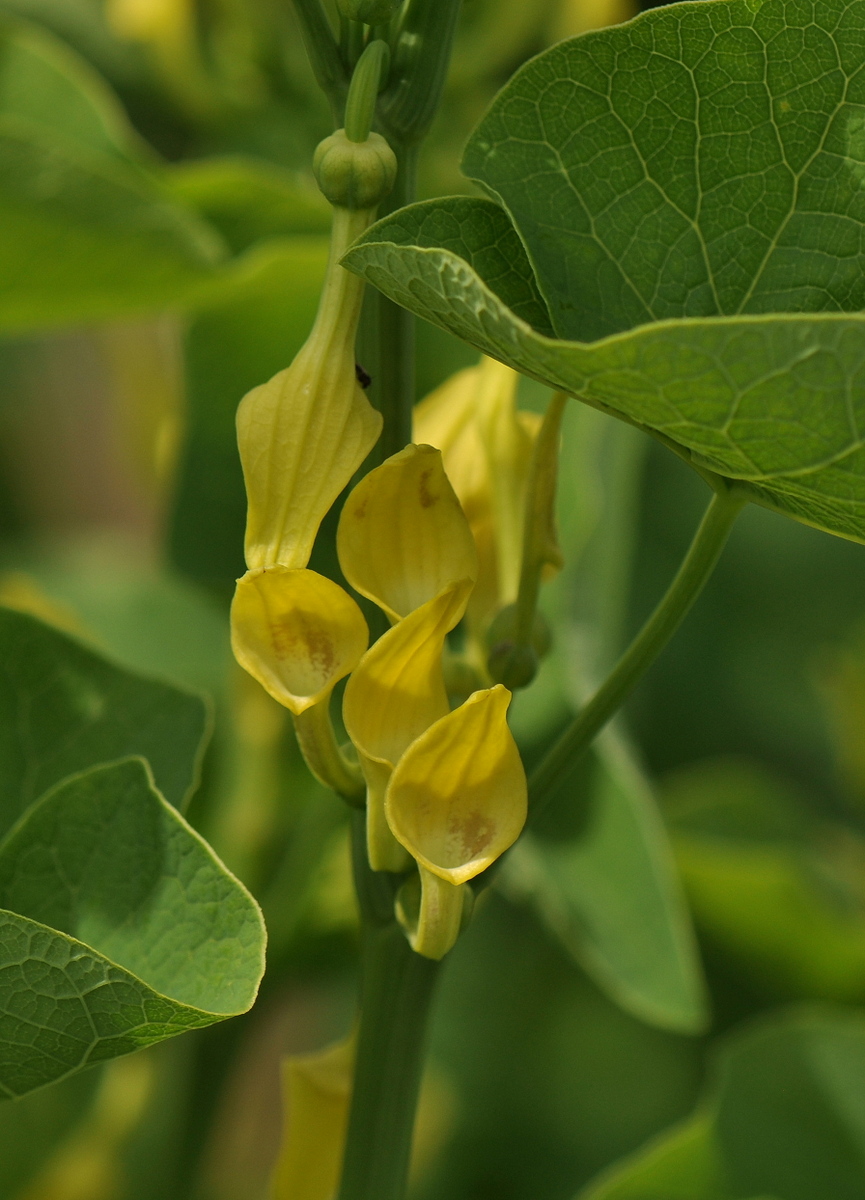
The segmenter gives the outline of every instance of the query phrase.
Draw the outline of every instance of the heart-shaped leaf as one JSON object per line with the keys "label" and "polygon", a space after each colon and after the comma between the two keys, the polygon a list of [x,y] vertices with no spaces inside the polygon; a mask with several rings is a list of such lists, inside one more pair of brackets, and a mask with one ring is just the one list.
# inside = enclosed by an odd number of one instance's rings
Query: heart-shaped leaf
{"label": "heart-shaped leaf", "polygon": [[503,883],[526,896],[572,954],[615,1002],[645,1021],[661,1027],[692,1033],[707,1026],[706,996],[693,933],[677,882],[668,843],[648,785],[619,736],[609,731],[599,738],[588,821],[577,837],[564,841],[551,841],[526,833],[505,861]]}
{"label": "heart-shaped leaf", "polygon": [[206,704],[198,696],[116,667],[74,639],[25,614],[0,607],[0,837],[42,793],[68,775],[123,756],[140,755],[148,760],[158,787],[171,803],[180,807],[196,783],[200,753],[209,722]]}
{"label": "heart-shaped leaf", "polygon": [[865,125],[862,114],[865,97],[865,3],[847,0],[725,0],[721,3],[676,5],[647,13],[631,22],[561,43],[528,63],[503,89],[469,142],[462,169],[502,201],[525,243],[557,332],[562,337],[590,340],[657,319],[785,311],[856,311],[865,307]]}
{"label": "heart-shaped leaf", "polygon": [[[425,241],[429,205],[416,205],[378,223],[351,249],[344,262],[399,303],[526,374],[658,434],[698,466],[741,481],[752,500],[839,535],[865,541],[865,462],[857,398],[865,370],[865,318],[856,314],[769,315],[659,321],[589,344],[545,338],[514,314],[474,264],[463,257],[464,234],[452,245],[431,248]],[[488,224],[487,202],[462,200],[434,202],[458,208],[463,228],[472,220],[472,205],[477,206],[478,222]]]}
{"label": "heart-shaped leaf", "polygon": [[860,1200],[865,1166],[865,1108],[862,1103],[861,1077],[865,1066],[865,1023],[859,1010],[815,1009],[772,1014],[730,1038],[720,1053],[716,1080],[691,1120],[650,1143],[645,1149],[613,1167],[581,1193],[578,1200],[758,1200],[827,1200]]}
{"label": "heart-shaped leaf", "polygon": [[128,759],[70,776],[46,794],[9,833],[0,847],[0,1093],[18,1096],[96,1063],[247,1010],[253,1003],[264,966],[264,927],[257,904],[201,839],[155,789],[145,761]]}

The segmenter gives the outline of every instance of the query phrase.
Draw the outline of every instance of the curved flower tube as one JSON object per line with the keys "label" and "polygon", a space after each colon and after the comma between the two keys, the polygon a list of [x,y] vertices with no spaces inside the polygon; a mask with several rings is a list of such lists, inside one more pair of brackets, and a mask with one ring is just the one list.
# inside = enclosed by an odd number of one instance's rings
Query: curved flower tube
{"label": "curved flower tube", "polygon": [[247,564],[251,569],[281,565],[294,568],[306,567],[321,520],[376,442],[382,427],[382,416],[371,407],[357,381],[354,347],[364,283],[339,265],[339,258],[371,222],[375,210],[335,209],[327,275],[312,333],[290,366],[246,395],[237,412],[237,435],[248,499],[245,551]]}

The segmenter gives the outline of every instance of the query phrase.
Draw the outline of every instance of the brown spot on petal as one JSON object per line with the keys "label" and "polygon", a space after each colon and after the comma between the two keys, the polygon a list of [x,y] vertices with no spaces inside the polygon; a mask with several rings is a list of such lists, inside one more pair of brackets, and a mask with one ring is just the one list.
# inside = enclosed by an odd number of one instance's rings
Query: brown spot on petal
{"label": "brown spot on petal", "polygon": [[325,679],[331,675],[336,663],[336,654],[333,642],[328,632],[309,618],[308,614],[295,612],[272,624],[270,628],[272,644],[275,652],[283,661],[288,661],[302,655],[307,658],[311,666]]}
{"label": "brown spot on petal", "polygon": [[429,486],[429,480],[432,473],[431,469],[426,469],[421,474],[419,478],[419,497],[421,506],[424,508],[432,507],[438,502],[439,496],[430,491]]}
{"label": "brown spot on petal", "polygon": [[494,832],[494,824],[489,818],[478,812],[474,812],[466,815],[453,817],[449,825],[449,834],[460,844],[462,852],[462,861],[467,862],[477,857],[491,842]]}
{"label": "brown spot on petal", "polygon": [[368,502],[368,497],[364,497],[356,506],[354,509],[354,515],[356,519],[363,520],[366,513]]}

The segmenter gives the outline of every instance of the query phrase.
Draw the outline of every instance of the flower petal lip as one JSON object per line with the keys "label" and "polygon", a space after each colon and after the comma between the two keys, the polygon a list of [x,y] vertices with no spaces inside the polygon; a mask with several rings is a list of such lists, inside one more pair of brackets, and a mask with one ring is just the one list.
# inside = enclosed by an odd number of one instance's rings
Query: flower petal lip
{"label": "flower petal lip", "polygon": [[457,885],[477,876],[518,839],[527,817],[527,784],[520,756],[507,724],[507,709],[512,695],[499,685],[474,693],[463,705],[439,719],[409,746],[393,770],[385,798],[385,812],[394,835],[422,866],[441,878]]}
{"label": "flower petal lip", "polygon": [[462,618],[472,585],[471,579],[462,579],[451,584],[384,634],[363,656],[347,683],[343,704],[343,714],[346,730],[359,752],[362,764],[365,758],[392,766],[415,738],[449,710],[441,661],[445,636]]}
{"label": "flower petal lip", "polygon": [[368,628],[357,604],[340,586],[308,569],[295,569],[279,566],[249,570],[238,582],[231,613],[232,647],[238,662],[279,702],[298,715],[322,699],[360,660],[368,644]]}
{"label": "flower petal lip", "polygon": [[445,472],[440,451],[428,445],[410,445],[364,477],[352,491],[343,508],[337,534],[337,548],[342,570],[354,589],[381,607],[392,621],[399,620],[437,596],[448,583],[464,578],[477,579],[477,553],[469,524]]}

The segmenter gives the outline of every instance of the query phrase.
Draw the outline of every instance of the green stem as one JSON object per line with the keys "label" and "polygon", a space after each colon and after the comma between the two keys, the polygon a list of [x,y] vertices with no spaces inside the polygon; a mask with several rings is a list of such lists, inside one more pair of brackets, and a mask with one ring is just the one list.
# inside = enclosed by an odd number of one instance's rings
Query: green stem
{"label": "green stem", "polygon": [[[369,397],[384,417],[383,431],[368,466],[375,466],[402,449],[412,440],[412,414],[415,397],[415,318],[409,311],[396,304],[376,289],[369,288],[366,294],[359,347],[359,360],[373,379]],[[394,190],[379,210],[379,217],[413,202],[416,191],[417,151],[415,147],[395,147],[399,166]]]}
{"label": "green stem", "polygon": [[304,758],[312,774],[322,783],[351,803],[362,807],[365,793],[365,784],[360,768],[345,757],[336,740],[330,713],[330,693],[320,701],[294,717],[297,740]]}
{"label": "green stem", "polygon": [[309,60],[318,83],[330,102],[336,126],[342,125],[342,113],[349,82],[349,74],[344,63],[329,21],[320,0],[294,0]]}
{"label": "green stem", "polygon": [[405,935],[393,919],[394,877],[370,871],[366,858],[363,820],[359,813],[352,826],[357,889],[363,916],[363,946],[361,992],[361,1012],[354,1085],[339,1200],[404,1200],[407,1181],[415,1114],[423,1065],[427,1022],[440,964],[412,952]]}
{"label": "green stem", "polygon": [[676,577],[654,612],[606,680],[543,759],[529,779],[530,802],[535,812],[544,805],[572,768],[576,760],[624,702],[645,672],[674,634],[713,571],[734,522],[746,500],[724,481],[719,481],[716,491]]}

